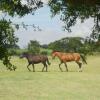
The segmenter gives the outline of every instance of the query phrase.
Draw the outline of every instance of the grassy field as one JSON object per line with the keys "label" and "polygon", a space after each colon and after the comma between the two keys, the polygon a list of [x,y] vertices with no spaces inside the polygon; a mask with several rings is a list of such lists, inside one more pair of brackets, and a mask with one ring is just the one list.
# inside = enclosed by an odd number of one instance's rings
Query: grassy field
{"label": "grassy field", "polygon": [[[83,72],[78,72],[78,68],[77,64],[73,62],[69,63],[68,62],[68,66],[69,72],[60,72],[59,67],[58,69],[59,60],[57,59],[53,60],[50,58],[51,65],[48,68],[48,72],[41,72],[43,65],[41,64],[36,65],[35,68],[36,72],[29,72],[26,67],[27,63],[28,62],[24,59],[20,59],[14,56],[12,62],[17,66],[17,70],[14,72],[7,71],[5,67],[3,66],[1,62],[0,63],[0,100],[100,100],[100,56],[89,56],[87,59],[88,65],[83,65]],[[65,70],[64,66],[62,65],[63,70]],[[31,66],[30,67],[31,69]]]}

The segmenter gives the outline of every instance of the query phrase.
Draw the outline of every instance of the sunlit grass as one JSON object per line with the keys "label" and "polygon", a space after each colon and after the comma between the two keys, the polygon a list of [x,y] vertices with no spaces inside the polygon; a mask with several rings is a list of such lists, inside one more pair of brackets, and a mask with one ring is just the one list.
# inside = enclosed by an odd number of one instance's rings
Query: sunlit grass
{"label": "sunlit grass", "polygon": [[[59,60],[57,59],[53,60],[50,58],[51,65],[48,68],[48,72],[41,72],[43,65],[41,64],[35,65],[35,68],[36,72],[29,72],[26,67],[27,65],[27,60],[25,59],[20,59],[17,57],[13,57],[12,62],[13,63],[17,66],[17,70],[15,72],[7,71],[5,67],[0,62],[0,100],[100,100],[100,56],[89,56],[87,59],[88,65],[83,65],[83,72],[78,72],[78,65],[75,63],[74,62],[68,63],[68,66],[69,72],[65,72],[65,69],[63,64],[62,66],[62,70],[63,68],[64,72],[60,72],[58,65],[59,64]],[[32,66],[30,66],[30,67],[32,71]]]}

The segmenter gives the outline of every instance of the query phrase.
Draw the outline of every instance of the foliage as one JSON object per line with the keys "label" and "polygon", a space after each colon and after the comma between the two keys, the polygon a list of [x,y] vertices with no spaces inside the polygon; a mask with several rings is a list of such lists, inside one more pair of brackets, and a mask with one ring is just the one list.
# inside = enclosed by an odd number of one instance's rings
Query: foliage
{"label": "foliage", "polygon": [[27,49],[19,49],[15,48],[17,49],[13,48],[9,48],[8,51],[11,56],[20,56],[23,52],[27,52]]}
{"label": "foliage", "polygon": [[29,44],[28,45],[28,52],[35,54],[38,54],[40,51],[40,46],[39,42],[35,40],[31,40]]}
{"label": "foliage", "polygon": [[46,44],[44,44],[40,46],[43,48],[46,49],[48,48],[48,45]]}
{"label": "foliage", "polygon": [[26,0],[26,4],[24,4],[23,5],[22,0],[0,0],[0,9],[2,12],[6,12],[7,13],[11,16],[13,16],[18,15],[22,17],[23,16],[27,14],[32,12],[33,11],[34,11],[38,8],[42,6],[43,3],[39,0]]}
{"label": "foliage", "polygon": [[86,54],[84,55],[91,54],[93,53],[91,52],[97,51],[96,42],[86,39],[79,37],[66,37],[68,38],[64,38],[60,40],[53,42],[48,45],[49,48],[53,50],[65,52],[78,52]]}
{"label": "foliage", "polygon": [[96,52],[100,52],[100,41],[98,40],[94,41],[93,39],[87,38],[85,40],[85,44],[91,47],[91,51]]}
{"label": "foliage", "polygon": [[53,49],[54,50],[67,52],[72,51],[72,52],[75,51],[79,51],[77,49],[81,48],[80,47],[81,44],[82,46],[82,41],[81,43],[82,38],[76,37],[67,37],[69,38],[64,38],[56,41],[49,44],[49,48]]}
{"label": "foliage", "polygon": [[48,52],[47,51],[46,51],[39,52],[43,55],[48,55]]}
{"label": "foliage", "polygon": [[54,16],[58,14],[62,15],[61,16],[61,20],[65,23],[64,29],[70,31],[71,31],[71,27],[75,25],[77,21],[77,19],[80,19],[82,23],[83,22],[87,19],[92,18],[94,19],[94,24],[93,29],[91,33],[92,33],[92,36],[97,38],[98,36],[99,33],[100,35],[100,0],[50,0],[49,5],[51,9],[52,15]]}
{"label": "foliage", "polygon": [[[4,17],[4,18],[0,18],[0,60],[2,60],[4,65],[6,65],[7,68],[11,70],[14,69],[15,71],[15,66],[10,63],[10,58],[11,52],[14,53],[16,52],[13,49],[10,53],[9,51],[11,50],[7,50],[10,48],[15,45],[15,44],[18,40],[14,35],[14,27],[13,29],[12,25],[15,25],[16,29],[19,29],[20,25],[19,27],[19,24],[15,24],[10,21],[11,20],[7,21],[5,18],[5,15]],[[10,16],[14,17],[18,15],[18,16],[22,17],[27,14],[31,13],[35,13],[33,12],[38,8],[42,7],[43,3],[39,0],[26,0],[26,3],[24,4],[23,5],[22,0],[0,0],[0,13],[4,13],[6,15],[10,15]],[[25,29],[26,27],[26,26],[23,22],[22,25]],[[35,27],[34,25],[33,27]],[[38,28],[39,30],[39,27]]]}
{"label": "foliage", "polygon": [[40,50],[40,54],[44,53],[49,56],[50,54],[51,56],[52,49],[46,48],[42,48],[41,46]]}
{"label": "foliage", "polygon": [[11,70],[14,68],[15,70],[15,66],[10,63],[10,57],[8,56],[10,56],[8,52],[8,49],[9,45],[14,45],[17,41],[17,39],[14,35],[14,31],[11,25],[11,22],[9,21],[5,21],[7,20],[4,19],[0,20],[0,60],[3,60],[3,64],[6,65],[7,68]]}

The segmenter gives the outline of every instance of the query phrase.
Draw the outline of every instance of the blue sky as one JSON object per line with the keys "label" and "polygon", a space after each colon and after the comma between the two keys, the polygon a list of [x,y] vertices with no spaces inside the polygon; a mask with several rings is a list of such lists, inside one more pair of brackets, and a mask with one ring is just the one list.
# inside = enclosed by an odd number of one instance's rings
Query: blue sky
{"label": "blue sky", "polygon": [[53,18],[51,18],[51,13],[49,8],[46,4],[45,6],[39,9],[35,12],[35,15],[30,15],[30,14],[25,16],[21,18],[18,17],[12,18],[12,21],[15,23],[19,23],[24,22],[26,24],[35,24],[35,25],[40,27],[43,30],[41,31],[34,31],[32,27],[28,27],[28,30],[26,30],[22,28],[19,28],[21,29],[15,31],[15,35],[19,38],[19,40],[18,44],[21,48],[26,47],[30,40],[36,40],[40,42],[40,44],[47,44],[56,40],[60,39],[64,37],[73,36],[79,36],[83,37],[88,36],[93,25],[93,21],[92,19],[86,20],[84,24],[81,24],[79,20],[78,20],[77,24],[73,27],[72,28],[72,33],[68,33],[67,31],[63,31],[62,26],[64,25],[62,21],[60,21],[60,16],[58,15]]}

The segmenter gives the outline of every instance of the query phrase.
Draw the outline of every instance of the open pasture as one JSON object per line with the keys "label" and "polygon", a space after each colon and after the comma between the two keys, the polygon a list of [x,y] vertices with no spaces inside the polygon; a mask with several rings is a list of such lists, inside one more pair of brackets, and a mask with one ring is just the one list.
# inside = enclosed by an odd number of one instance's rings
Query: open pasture
{"label": "open pasture", "polygon": [[[13,57],[12,62],[17,66],[17,70],[15,72],[13,71],[7,71],[5,67],[3,66],[1,62],[0,63],[0,100],[100,100],[100,56],[91,56],[87,57],[87,65],[84,64],[83,67],[83,72],[78,72],[78,66],[76,63],[72,62],[71,62],[67,64],[68,66],[69,72],[61,72],[58,66],[59,62],[59,60],[58,59],[52,60],[50,56],[49,59],[52,65],[48,66],[48,72],[41,72],[43,65],[41,64],[35,65],[35,71],[37,72],[29,72],[26,66],[28,64],[26,59],[20,59],[17,57]],[[64,65],[61,65],[62,69],[65,70],[65,69]],[[30,67],[32,71],[32,66],[30,66]]]}

